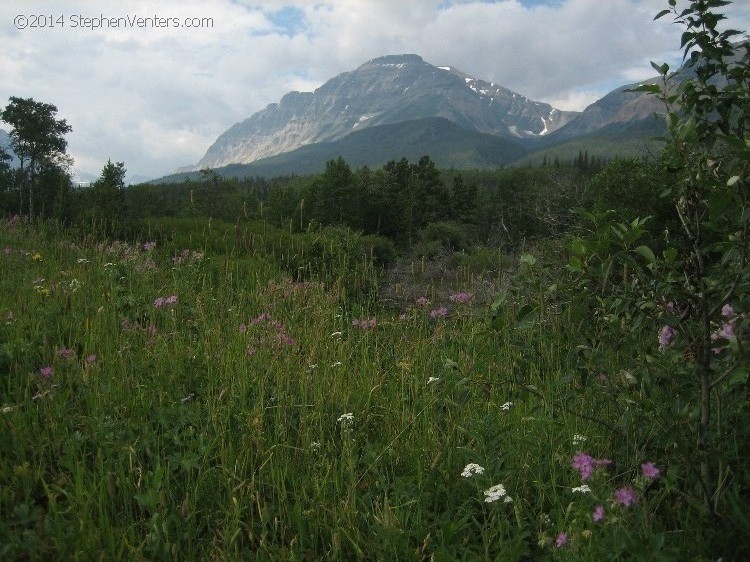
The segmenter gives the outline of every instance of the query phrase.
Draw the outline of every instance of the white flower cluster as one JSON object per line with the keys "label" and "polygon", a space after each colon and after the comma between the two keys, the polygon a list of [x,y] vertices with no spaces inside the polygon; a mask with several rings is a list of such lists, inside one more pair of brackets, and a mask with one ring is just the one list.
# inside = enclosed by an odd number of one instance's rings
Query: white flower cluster
{"label": "white flower cluster", "polygon": [[337,422],[342,424],[343,426],[347,426],[352,424],[354,420],[354,416],[353,413],[344,413],[346,414],[342,414],[338,419]]}
{"label": "white flower cluster", "polygon": [[504,403],[501,407],[502,410],[505,411],[509,411],[512,406],[514,405],[514,403],[509,401],[509,402]]}
{"label": "white flower cluster", "polygon": [[575,434],[572,439],[572,441],[573,445],[577,445],[582,443],[586,441],[588,439],[584,436],[579,434]]}
{"label": "white flower cluster", "polygon": [[479,475],[483,474],[485,469],[479,465],[475,463],[471,463],[466,465],[461,474],[462,477],[469,478],[476,474]]}
{"label": "white flower cluster", "polygon": [[502,484],[498,484],[484,491],[485,499],[483,500],[487,503],[491,503],[502,499],[504,503],[510,503],[513,501]]}
{"label": "white flower cluster", "polygon": [[579,493],[583,494],[587,493],[591,493],[591,490],[589,486],[585,484],[582,485],[574,488],[572,490],[573,493]]}

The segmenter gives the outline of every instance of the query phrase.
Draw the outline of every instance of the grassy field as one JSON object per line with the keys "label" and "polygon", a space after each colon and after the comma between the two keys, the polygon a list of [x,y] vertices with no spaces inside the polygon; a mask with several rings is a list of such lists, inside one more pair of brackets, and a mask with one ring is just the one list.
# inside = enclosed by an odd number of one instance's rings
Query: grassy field
{"label": "grassy field", "polygon": [[[493,308],[479,301],[478,291],[499,293],[499,285],[431,287],[387,307],[370,295],[359,298],[331,271],[297,282],[261,244],[229,239],[220,252],[207,230],[204,238],[105,242],[5,220],[0,233],[0,560],[509,560],[700,559],[699,534],[670,509],[670,472],[646,470],[636,448],[606,427],[616,413],[606,399],[606,382],[579,390],[572,375],[565,316],[538,296],[533,321],[520,322],[516,304]],[[576,401],[561,398],[577,392]]]}

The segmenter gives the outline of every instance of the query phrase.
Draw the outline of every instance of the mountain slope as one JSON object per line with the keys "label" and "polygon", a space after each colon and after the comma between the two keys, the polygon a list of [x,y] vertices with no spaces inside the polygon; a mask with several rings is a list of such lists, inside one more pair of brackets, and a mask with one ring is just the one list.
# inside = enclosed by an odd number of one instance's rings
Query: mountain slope
{"label": "mountain slope", "polygon": [[450,67],[434,67],[416,55],[391,55],[371,60],[353,71],[339,74],[312,93],[292,92],[284,96],[278,104],[271,104],[244,121],[233,126],[219,137],[196,166],[187,169],[223,166],[232,163],[248,163],[267,157],[290,151],[305,145],[341,139],[353,132],[376,126],[430,117],[442,117],[466,129],[507,138],[525,138],[549,134],[569,121],[576,113],[556,110],[548,104],[533,101],[495,84],[473,78]]}
{"label": "mountain slope", "polygon": [[[363,166],[379,167],[389,161],[404,158],[415,162],[426,153],[440,168],[481,169],[502,167],[524,156],[527,151],[517,142],[486,133],[478,133],[458,126],[446,118],[432,117],[372,127],[357,131],[335,141],[317,143],[301,147],[293,151],[258,160],[249,164],[233,164],[215,169],[220,175],[230,177],[260,176],[271,177],[289,174],[309,174],[323,171],[327,161],[342,156],[353,169]],[[162,178],[159,182],[179,181],[184,178],[195,176],[198,172],[188,172]],[[424,147],[430,147],[429,153],[424,152]]]}

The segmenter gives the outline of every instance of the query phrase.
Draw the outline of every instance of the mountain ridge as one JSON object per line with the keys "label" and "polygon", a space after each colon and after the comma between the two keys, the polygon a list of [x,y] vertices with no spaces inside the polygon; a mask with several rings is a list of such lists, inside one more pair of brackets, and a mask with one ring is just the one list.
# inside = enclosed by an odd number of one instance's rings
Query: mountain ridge
{"label": "mountain ridge", "polygon": [[445,117],[461,127],[510,139],[521,139],[547,135],[569,122],[578,113],[559,110],[546,103],[534,101],[494,83],[472,77],[452,67],[431,65],[415,54],[377,56],[354,70],[342,73],[327,81],[313,92],[289,92],[277,103],[270,104],[250,117],[234,125],[216,139],[199,163],[179,170],[186,171],[237,163],[246,163],[293,150],[305,145],[341,139],[354,131],[370,127],[428,117]]}

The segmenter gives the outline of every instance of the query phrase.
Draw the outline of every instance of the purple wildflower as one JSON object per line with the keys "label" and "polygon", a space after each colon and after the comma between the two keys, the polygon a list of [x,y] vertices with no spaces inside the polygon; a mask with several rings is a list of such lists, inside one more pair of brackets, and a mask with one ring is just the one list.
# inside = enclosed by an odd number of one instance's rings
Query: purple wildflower
{"label": "purple wildflower", "polygon": [[52,367],[50,366],[46,366],[41,368],[40,367],[39,374],[44,377],[48,378],[52,376],[54,372]]}
{"label": "purple wildflower", "polygon": [[449,301],[461,304],[465,304],[471,302],[474,297],[473,293],[463,292],[458,292],[460,293],[453,294],[449,296]]}
{"label": "purple wildflower", "polygon": [[243,334],[247,332],[247,325],[243,323],[242,322],[239,326],[239,332]]}
{"label": "purple wildflower", "polygon": [[594,522],[600,522],[603,520],[604,516],[604,507],[600,505],[595,508],[595,509],[592,516]]}
{"label": "purple wildflower", "polygon": [[154,300],[153,305],[154,307],[159,308],[163,307],[165,303],[165,301],[164,297],[158,297]]}
{"label": "purple wildflower", "polygon": [[731,318],[735,316],[735,312],[730,304],[726,304],[722,307],[721,314],[724,318]]}
{"label": "purple wildflower", "polygon": [[585,453],[579,452],[574,455],[572,466],[580,472],[582,480],[587,480],[590,478],[594,468],[610,464],[613,461],[606,459],[596,459]]}
{"label": "purple wildflower", "polygon": [[416,301],[416,304],[421,307],[425,307],[429,304],[429,300],[426,297],[422,296],[423,297],[419,297]]}
{"label": "purple wildflower", "polygon": [[98,357],[94,354],[89,354],[86,358],[86,362],[87,364],[91,364],[95,362],[97,358]]}
{"label": "purple wildflower", "polygon": [[178,296],[176,295],[171,295],[164,300],[165,304],[172,306],[176,304],[178,301]]}
{"label": "purple wildflower", "polygon": [[615,491],[615,501],[625,507],[628,507],[633,504],[637,503],[637,497],[635,492],[632,487],[628,486],[619,489]]}
{"label": "purple wildflower", "polygon": [[663,351],[673,343],[675,334],[675,330],[669,325],[665,325],[661,330],[658,338],[660,351]]}
{"label": "purple wildflower", "polygon": [[568,536],[567,532],[562,532],[558,534],[556,538],[555,545],[558,549],[563,547],[567,544],[568,540]]}
{"label": "purple wildflower", "polygon": [[431,318],[446,317],[448,314],[448,310],[446,307],[442,306],[438,308],[431,310],[429,314]]}
{"label": "purple wildflower", "polygon": [[75,351],[71,348],[62,347],[58,352],[59,356],[65,359],[69,359],[75,355]]}
{"label": "purple wildflower", "polygon": [[643,477],[653,480],[658,479],[660,475],[660,470],[652,462],[648,462],[641,465]]}
{"label": "purple wildflower", "polygon": [[156,246],[156,242],[154,241],[150,242],[147,242],[143,244],[143,250],[145,251],[149,251],[153,250]]}

